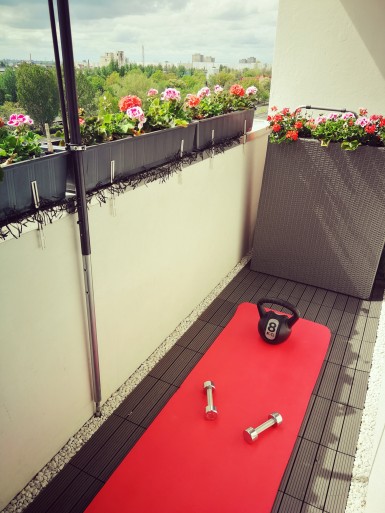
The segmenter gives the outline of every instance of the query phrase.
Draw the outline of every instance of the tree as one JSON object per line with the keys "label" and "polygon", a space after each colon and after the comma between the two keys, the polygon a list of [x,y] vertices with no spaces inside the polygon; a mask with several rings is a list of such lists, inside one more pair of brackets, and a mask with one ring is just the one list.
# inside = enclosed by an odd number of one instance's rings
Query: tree
{"label": "tree", "polygon": [[87,74],[80,70],[76,70],[76,87],[78,100],[78,104],[79,108],[83,108],[88,116],[96,114],[96,101],[95,96],[97,92]]}
{"label": "tree", "polygon": [[16,102],[17,100],[16,76],[15,68],[7,66],[5,70],[0,77],[0,88],[4,93],[4,101]]}
{"label": "tree", "polygon": [[19,103],[34,120],[35,124],[40,126],[41,130],[44,130],[44,123],[52,124],[59,111],[59,98],[56,75],[53,69],[43,67],[38,65],[23,63],[18,68],[16,74],[16,78],[18,97]]}

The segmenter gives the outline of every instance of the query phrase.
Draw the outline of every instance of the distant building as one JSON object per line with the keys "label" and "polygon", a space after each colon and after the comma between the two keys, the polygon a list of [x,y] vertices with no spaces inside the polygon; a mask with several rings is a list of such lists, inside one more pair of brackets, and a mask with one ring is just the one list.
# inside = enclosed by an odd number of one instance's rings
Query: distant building
{"label": "distant building", "polygon": [[240,63],[252,64],[256,64],[257,63],[257,59],[254,57],[250,57],[248,58],[240,59],[239,62]]}
{"label": "distant building", "polygon": [[203,62],[208,63],[206,62],[214,63],[216,59],[210,56],[205,56],[201,54],[193,54],[192,57],[192,62],[195,63]]}
{"label": "distant building", "polygon": [[117,62],[118,66],[121,67],[126,63],[126,60],[124,56],[124,51],[118,51],[116,52],[107,52],[102,56],[100,58],[99,63],[101,67],[109,65],[113,61]]}

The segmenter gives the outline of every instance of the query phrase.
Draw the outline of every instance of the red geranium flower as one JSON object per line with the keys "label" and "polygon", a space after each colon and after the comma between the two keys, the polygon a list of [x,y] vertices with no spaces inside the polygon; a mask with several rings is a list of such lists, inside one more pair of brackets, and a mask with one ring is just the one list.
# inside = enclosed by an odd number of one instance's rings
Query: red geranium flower
{"label": "red geranium flower", "polygon": [[281,126],[278,124],[274,124],[272,128],[273,131],[275,132],[279,132],[281,130]]}
{"label": "red geranium flower", "polygon": [[196,107],[200,102],[200,100],[198,96],[191,94],[188,96],[187,103],[190,108]]}
{"label": "red geranium flower", "polygon": [[245,92],[244,88],[240,85],[239,84],[235,84],[230,87],[230,94],[232,94],[238,96],[244,96]]}
{"label": "red geranium flower", "polygon": [[365,131],[369,134],[373,134],[375,132],[376,128],[376,126],[372,124],[371,125],[367,125],[365,128]]}
{"label": "red geranium flower", "polygon": [[139,107],[141,107],[142,103],[139,97],[132,95],[122,97],[119,101],[119,108],[121,112],[125,112],[126,111],[130,108],[138,106]]}
{"label": "red geranium flower", "polygon": [[79,125],[83,125],[85,122],[86,121],[82,118],[79,118]]}
{"label": "red geranium flower", "polygon": [[294,126],[296,129],[301,129],[303,127],[303,123],[299,121],[295,123]]}
{"label": "red geranium flower", "polygon": [[296,141],[298,138],[298,132],[294,131],[288,131],[286,135],[286,138],[290,139],[294,141]]}

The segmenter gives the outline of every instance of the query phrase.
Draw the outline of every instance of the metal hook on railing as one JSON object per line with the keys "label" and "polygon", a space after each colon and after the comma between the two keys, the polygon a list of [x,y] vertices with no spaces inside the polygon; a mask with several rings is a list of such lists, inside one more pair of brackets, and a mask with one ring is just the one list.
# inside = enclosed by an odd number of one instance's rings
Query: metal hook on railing
{"label": "metal hook on railing", "polygon": [[358,114],[355,112],[351,110],[347,110],[346,108],[340,109],[335,109],[323,107],[319,107],[308,105],[303,105],[298,107],[297,107],[296,111],[300,110],[301,109],[305,109],[309,110],[312,109],[322,111],[340,112],[343,113],[349,112],[351,113],[356,117],[354,118],[358,118]]}

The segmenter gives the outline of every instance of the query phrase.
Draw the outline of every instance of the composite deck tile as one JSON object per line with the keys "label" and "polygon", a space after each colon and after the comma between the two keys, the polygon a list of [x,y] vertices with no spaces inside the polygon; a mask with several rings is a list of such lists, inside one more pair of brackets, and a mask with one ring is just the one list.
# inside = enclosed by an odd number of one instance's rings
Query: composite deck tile
{"label": "composite deck tile", "polygon": [[307,422],[306,427],[302,436],[306,439],[318,443],[320,443],[323,433],[326,422],[328,416],[331,403],[331,400],[318,396],[316,396],[313,403],[313,406],[310,417]]}
{"label": "composite deck tile", "polygon": [[195,364],[203,356],[198,353],[187,348],[185,348],[178,356],[174,361],[172,365],[159,377],[163,381],[170,384],[174,384],[178,386],[181,384],[180,376],[183,372],[183,370],[187,367],[191,370],[191,367],[188,367],[190,361],[195,358]]}
{"label": "composite deck tile", "polygon": [[178,375],[176,375],[173,381],[173,385],[177,386],[181,386],[183,382],[187,377],[192,370],[196,365],[201,358],[202,358],[203,354],[195,352],[194,352],[191,358],[185,360],[185,365],[180,364],[179,369],[180,371]]}
{"label": "composite deck tile", "polygon": [[338,381],[341,367],[331,362],[326,362],[325,367],[318,390],[317,391],[317,395],[321,396],[328,399],[332,399],[335,391],[336,385]]}
{"label": "composite deck tile", "polygon": [[343,311],[345,310],[345,307],[347,302],[349,298],[347,295],[339,293],[336,298],[334,303],[333,308],[336,309]]}
{"label": "composite deck tile", "polygon": [[104,484],[104,483],[96,479],[95,479],[88,488],[84,490],[84,492],[81,498],[76,504],[71,511],[71,513],[83,513],[92,500],[97,494],[100,490]]}
{"label": "composite deck tile", "polygon": [[340,366],[344,360],[345,352],[350,350],[348,348],[350,342],[348,338],[341,335],[334,335],[331,341],[326,358],[330,362],[334,363]]}
{"label": "composite deck tile", "polygon": [[48,486],[41,491],[37,497],[25,510],[26,513],[46,513],[51,511],[51,508],[56,501],[71,485],[77,478],[81,472],[79,469],[67,464],[55,477],[48,485]]}
{"label": "composite deck tile", "polygon": [[148,413],[140,424],[144,427],[147,428],[166,404],[172,396],[177,390],[177,387],[170,385],[166,390],[162,397],[158,401]]}
{"label": "composite deck tile", "polygon": [[128,419],[132,422],[138,425],[142,425],[142,424],[149,413],[154,409],[157,404],[162,398],[170,388],[170,387],[176,391],[176,387],[170,385],[164,381],[158,380],[148,393],[142,400],[133,410]]}
{"label": "composite deck tile", "polygon": [[338,328],[337,333],[343,336],[348,337],[350,336],[354,324],[355,318],[355,314],[350,312],[344,311],[339,325]]}
{"label": "composite deck tile", "polygon": [[200,333],[207,325],[207,323],[199,319],[197,319],[187,331],[178,339],[177,344],[184,347],[188,347],[192,342],[193,340],[197,338]]}
{"label": "composite deck tile", "polygon": [[344,513],[346,507],[347,499],[351,481],[351,475],[354,462],[354,457],[337,452],[332,474],[324,508],[325,512],[330,513]]}
{"label": "composite deck tile", "polygon": [[325,425],[323,430],[322,437],[320,443],[324,446],[334,450],[338,450],[338,445],[344,423],[345,415],[347,407],[346,405],[332,401],[329,409],[328,414]]}
{"label": "composite deck tile", "polygon": [[103,482],[106,482],[110,476],[123,460],[128,453],[136,443],[145,431],[143,427],[136,426],[136,428],[124,442],[123,438],[122,444],[118,448],[117,452],[110,458],[106,465],[100,473],[98,479]]}
{"label": "composite deck tile", "polygon": [[353,384],[355,370],[347,367],[340,367],[340,370],[334,392],[332,397],[334,401],[344,404],[348,404]]}
{"label": "composite deck tile", "polygon": [[369,373],[367,372],[356,370],[354,374],[352,386],[348,404],[356,408],[362,409],[364,408],[368,382],[369,377]]}
{"label": "composite deck tile", "polygon": [[305,300],[306,301],[311,302],[314,295],[317,289],[316,287],[307,285],[301,297],[301,299]]}
{"label": "composite deck tile", "polygon": [[350,338],[346,346],[346,350],[342,361],[342,365],[346,367],[356,368],[358,362],[362,344],[362,340],[355,338]]}
{"label": "composite deck tile", "polygon": [[316,397],[313,393],[310,397],[310,399],[305,413],[304,418],[299,431],[299,436],[302,437],[305,430],[307,426],[308,421],[313,409],[314,404]]}
{"label": "composite deck tile", "polygon": [[[137,429],[137,425],[125,420],[122,423],[119,427],[103,445],[99,447],[98,451],[88,462],[82,469],[83,471],[97,479],[104,480],[101,476],[104,470],[110,462],[132,436]],[[75,463],[70,462],[71,464],[76,466]]]}
{"label": "composite deck tile", "polygon": [[222,328],[226,327],[234,315],[236,310],[238,306],[238,304],[233,304],[232,308],[230,309],[222,319],[220,322],[220,327]]}
{"label": "composite deck tile", "polygon": [[362,315],[366,317],[368,316],[370,308],[370,300],[360,300],[358,306],[357,311],[357,315]]}
{"label": "composite deck tile", "polygon": [[175,344],[163,357],[154,367],[149,374],[153,377],[157,378],[161,378],[164,374],[185,349],[177,344]]}
{"label": "composite deck tile", "polygon": [[343,311],[332,308],[326,325],[330,330],[333,333],[337,333],[343,315]]}
{"label": "composite deck tile", "polygon": [[355,315],[355,317],[354,321],[350,335],[351,338],[357,338],[362,339],[365,331],[365,328],[367,320],[367,316],[366,315],[358,314],[360,315]]}
{"label": "composite deck tile", "polygon": [[285,491],[286,487],[291,475],[292,470],[295,464],[296,464],[298,452],[302,439],[303,438],[298,437],[295,442],[292,453],[291,454],[287,465],[286,466],[282,479],[279,486],[279,490],[283,492]]}
{"label": "composite deck tile", "polygon": [[354,316],[357,312],[357,310],[359,306],[360,301],[358,298],[349,296],[344,310],[346,312],[352,313]]}
{"label": "composite deck tile", "polygon": [[229,300],[226,300],[214,314],[210,319],[209,321],[210,323],[218,326],[222,324],[223,321],[227,316],[230,312],[234,312],[237,306],[237,305]]}
{"label": "composite deck tile", "polygon": [[157,378],[147,375],[134,389],[123,401],[114,412],[114,414],[124,418],[128,418],[132,413],[135,408],[157,382]]}
{"label": "composite deck tile", "polygon": [[363,336],[363,340],[373,341],[373,343],[376,339],[378,326],[378,322],[379,322],[378,318],[374,318],[368,317],[365,327],[364,333]]}
{"label": "composite deck tile", "polygon": [[303,309],[302,304],[302,299],[298,305],[297,305],[300,311],[301,312],[305,312],[303,315],[304,318],[313,322],[314,322],[318,314],[319,310],[321,306],[320,304],[316,304],[312,303],[308,304],[306,309]]}
{"label": "composite deck tile", "polygon": [[335,302],[337,297],[337,293],[336,292],[328,291],[327,292],[323,300],[323,306],[329,307],[332,308]]}
{"label": "composite deck tile", "polygon": [[292,292],[291,295],[294,299],[296,296],[296,298],[300,299],[306,287],[306,285],[299,283],[297,283]]}
{"label": "composite deck tile", "polygon": [[[305,503],[304,502],[301,511],[301,513],[321,513],[325,510],[321,510],[317,508],[312,505]],[[288,513],[290,513],[289,511]]]}
{"label": "composite deck tile", "polygon": [[55,502],[51,505],[49,509],[49,513],[71,513],[73,509],[76,505],[81,499],[84,494],[84,491],[88,489],[91,485],[95,483],[95,479],[86,473],[84,472],[80,472],[72,483],[71,487],[66,489]]}
{"label": "composite deck tile", "polygon": [[84,444],[71,460],[72,465],[80,469],[84,469],[91,460],[96,456],[100,449],[100,447],[104,446],[122,424],[124,419],[114,415],[111,415],[91,437],[86,444]]}
{"label": "composite deck tile", "polygon": [[210,304],[201,314],[198,318],[202,321],[209,322],[211,318],[224,302],[225,301],[224,299],[216,298]]}
{"label": "composite deck tile", "polygon": [[347,405],[346,409],[343,425],[340,436],[338,446],[338,451],[349,455],[354,456],[356,452],[357,447],[357,443],[359,435],[363,411],[360,409],[358,409]]}
{"label": "composite deck tile", "polygon": [[314,463],[315,463],[318,449],[318,444],[302,438],[297,454],[296,460],[298,464],[293,466],[291,473],[284,492],[289,495],[296,498],[301,501],[303,501],[305,497],[310,477],[313,471]]}
{"label": "composite deck tile", "polygon": [[304,501],[322,510],[326,499],[330,480],[336,455],[336,451],[330,449],[319,445],[315,461],[309,481]]}
{"label": "composite deck tile", "polygon": [[[259,277],[258,278],[260,279],[256,279],[250,283],[250,284],[239,297],[237,301],[242,302],[249,302],[259,290],[263,287],[263,282],[266,280]],[[228,300],[232,301],[234,299],[230,296]]]}
{"label": "composite deck tile", "polygon": [[371,301],[368,314],[368,317],[379,318],[381,313],[382,305],[382,298],[381,300]]}
{"label": "composite deck tile", "polygon": [[312,298],[312,303],[322,305],[327,292],[327,290],[318,288],[317,289],[313,297]]}
{"label": "composite deck tile", "polygon": [[278,491],[272,508],[271,513],[278,513],[281,501],[283,497],[283,492],[279,491]]}
{"label": "composite deck tile", "polygon": [[202,347],[210,337],[213,337],[217,327],[211,323],[203,322],[198,319],[196,322],[203,325],[197,333],[190,332],[192,336],[186,337],[182,336],[182,338],[176,342],[177,344],[194,351],[201,351]]}
{"label": "composite deck tile", "polygon": [[320,373],[319,371],[318,377],[316,382],[312,393],[314,394],[318,394],[319,389],[326,369],[327,364],[328,364],[327,360],[324,360],[321,366]]}
{"label": "composite deck tile", "polygon": [[299,500],[289,495],[285,494],[284,494],[280,503],[279,508],[276,513],[301,513],[302,502]]}
{"label": "composite deck tile", "polygon": [[363,340],[361,345],[356,368],[357,370],[369,372],[371,368],[373,352],[374,352],[375,342]]}
{"label": "composite deck tile", "polygon": [[283,289],[285,285],[286,282],[287,281],[281,278],[277,278],[277,279],[272,286],[270,290],[270,293],[271,297],[276,298]]}
{"label": "composite deck tile", "polygon": [[[222,330],[223,332],[223,327],[219,326],[209,325],[212,327],[214,326],[214,329],[206,339],[203,343],[199,349],[200,354],[204,354],[214,342],[221,332]],[[191,349],[195,349],[194,347]]]}
{"label": "composite deck tile", "polygon": [[322,324],[326,326],[330,315],[332,310],[332,308],[328,306],[322,305],[321,306],[315,320],[316,323]]}

